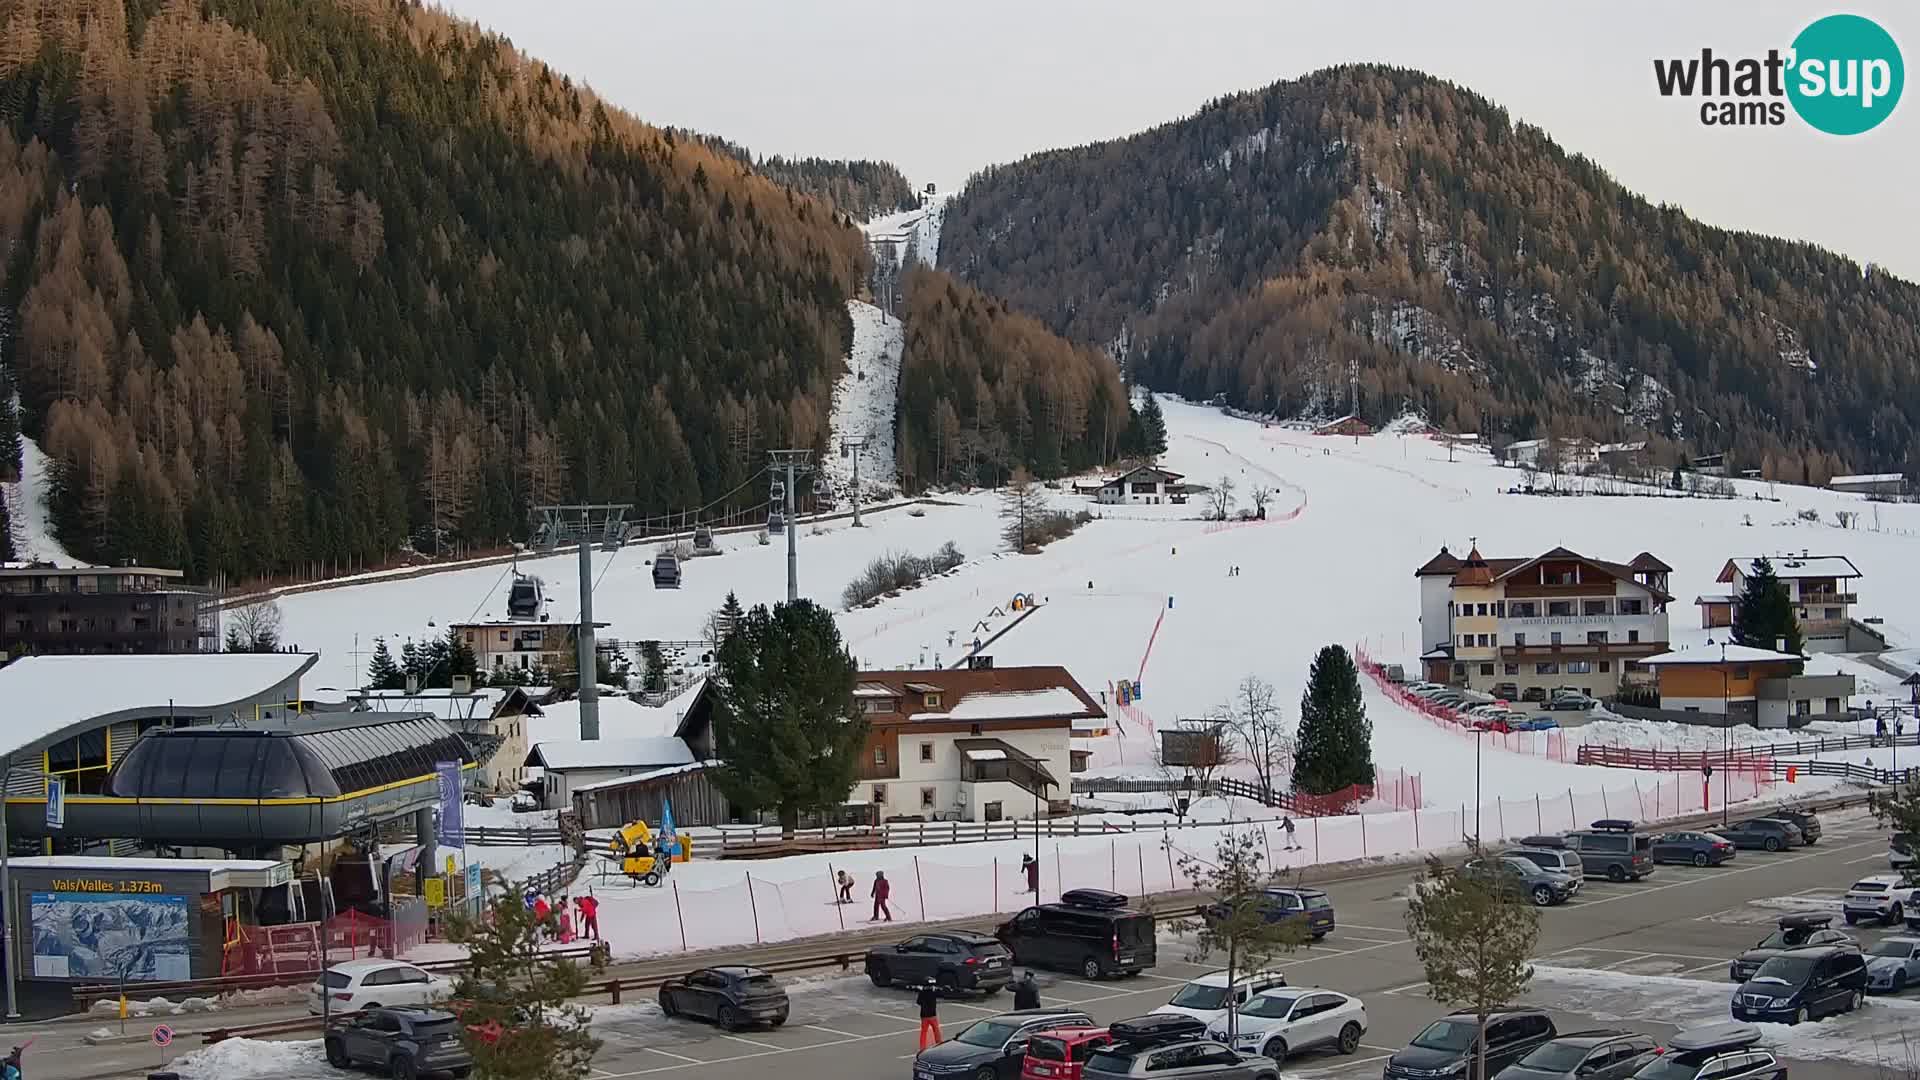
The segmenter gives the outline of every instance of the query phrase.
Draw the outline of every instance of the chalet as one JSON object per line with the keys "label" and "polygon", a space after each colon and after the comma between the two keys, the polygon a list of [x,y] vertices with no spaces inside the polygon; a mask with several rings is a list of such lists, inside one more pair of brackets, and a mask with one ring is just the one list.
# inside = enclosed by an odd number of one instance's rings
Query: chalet
{"label": "chalet", "polygon": [[1350,414],[1316,426],[1312,432],[1317,435],[1344,436],[1360,436],[1373,434],[1374,429],[1362,419]]}
{"label": "chalet", "polygon": [[[1788,554],[1771,557],[1774,573],[1786,587],[1800,625],[1804,648],[1810,652],[1865,651],[1850,649],[1849,640],[1852,635],[1852,606],[1859,601],[1852,583],[1863,576],[1845,555],[1813,556],[1804,551],[1798,555]],[[1716,580],[1730,589],[1725,593],[1698,596],[1695,601],[1701,610],[1703,627],[1730,626],[1737,616],[1738,597],[1744,593],[1755,559],[1746,557],[1727,560]]]}
{"label": "chalet", "polygon": [[1182,483],[1183,475],[1150,465],[1141,465],[1103,481],[1096,496],[1098,502],[1104,504],[1158,504],[1184,500],[1186,490]]}
{"label": "chalet", "polygon": [[1805,656],[1735,644],[1716,645],[1710,642],[1705,646],[1659,654],[1641,662],[1654,671],[1662,709],[1724,716],[1731,722],[1774,728],[1798,726],[1814,719],[1848,719],[1848,700],[1856,690],[1853,675],[1802,675]]}
{"label": "chalet", "polygon": [[1896,498],[1906,495],[1908,491],[1907,477],[1898,473],[1841,476],[1833,477],[1828,484],[1829,489],[1839,492]]}
{"label": "chalet", "polygon": [[[484,671],[529,670],[544,666],[543,658],[549,654],[567,658],[565,670],[573,670],[578,624],[524,619],[451,624],[452,630],[460,636],[463,643],[474,651],[478,668]],[[595,622],[596,629],[605,629],[610,623]]]}
{"label": "chalet", "polygon": [[[577,775],[565,779],[567,797],[584,828],[614,828],[639,819],[658,825],[670,803],[676,827],[724,825],[741,817],[711,780],[711,771],[717,763],[713,718],[716,697],[711,680],[702,680],[677,700],[681,703],[671,740],[647,740],[657,748],[639,755],[647,757],[671,756],[677,763],[623,769],[596,777]],[[677,751],[677,743],[686,749],[685,761]]]}
{"label": "chalet", "polygon": [[702,766],[685,740],[673,737],[639,737],[591,740],[542,740],[534,743],[523,762],[525,767],[543,769],[542,802],[546,809],[570,808],[574,791],[602,781],[624,779],[642,775],[655,775],[664,770]]}
{"label": "chalet", "polygon": [[1040,666],[950,670],[861,672],[857,678],[853,703],[871,726],[852,800],[871,804],[877,818],[989,821],[1031,816],[1069,807],[1070,743],[1075,720],[1104,719],[1105,711],[1063,667]]}
{"label": "chalet", "polygon": [[1514,701],[1544,702],[1556,688],[1577,688],[1595,697],[1610,696],[1627,679],[1641,672],[1637,661],[1668,649],[1667,585],[1671,567],[1646,551],[1624,564],[1590,558],[1560,547],[1530,558],[1484,558],[1475,546],[1463,560],[1445,549],[1414,572],[1419,582],[1422,661],[1427,680],[1495,693]]}

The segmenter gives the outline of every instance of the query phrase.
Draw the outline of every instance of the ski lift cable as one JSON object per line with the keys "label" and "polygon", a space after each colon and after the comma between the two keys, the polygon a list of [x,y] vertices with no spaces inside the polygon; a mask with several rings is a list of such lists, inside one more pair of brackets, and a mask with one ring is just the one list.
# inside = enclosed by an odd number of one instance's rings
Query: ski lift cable
{"label": "ski lift cable", "polygon": [[[517,559],[506,567],[492,585],[484,592],[481,600],[469,614],[465,622],[470,623],[477,617],[508,574],[517,572]],[[422,673],[420,690],[424,691],[428,688],[427,683],[451,657],[450,651],[448,656],[444,657]],[[413,694],[401,699],[403,705],[411,703],[423,695]],[[361,673],[363,681],[365,676]]]}

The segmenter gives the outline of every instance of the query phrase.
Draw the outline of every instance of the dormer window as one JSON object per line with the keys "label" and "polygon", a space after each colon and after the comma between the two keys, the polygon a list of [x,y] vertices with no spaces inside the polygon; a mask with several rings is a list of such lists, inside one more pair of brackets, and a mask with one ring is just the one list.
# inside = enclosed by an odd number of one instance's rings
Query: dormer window
{"label": "dormer window", "polygon": [[938,708],[941,704],[941,694],[937,693],[929,693],[924,696],[924,706],[928,708]]}

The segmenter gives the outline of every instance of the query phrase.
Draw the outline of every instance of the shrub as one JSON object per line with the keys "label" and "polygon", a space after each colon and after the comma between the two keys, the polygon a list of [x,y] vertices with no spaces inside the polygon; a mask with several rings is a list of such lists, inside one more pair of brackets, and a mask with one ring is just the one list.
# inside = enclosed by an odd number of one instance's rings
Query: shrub
{"label": "shrub", "polygon": [[965,560],[953,542],[949,541],[932,555],[920,556],[904,553],[887,553],[873,560],[861,575],[848,584],[843,593],[843,603],[847,610],[870,603],[890,593],[915,586],[927,578],[952,570]]}
{"label": "shrub", "polygon": [[1094,515],[1084,510],[1075,512],[1047,511],[1029,519],[1026,531],[1026,538],[1030,548],[1037,548],[1070,535],[1082,525],[1092,520]]}

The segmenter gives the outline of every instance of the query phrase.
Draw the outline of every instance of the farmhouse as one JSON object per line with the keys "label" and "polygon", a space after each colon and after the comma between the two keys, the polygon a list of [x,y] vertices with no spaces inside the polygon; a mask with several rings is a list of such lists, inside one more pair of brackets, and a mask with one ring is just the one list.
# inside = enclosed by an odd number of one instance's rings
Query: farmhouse
{"label": "farmhouse", "polygon": [[1106,480],[1100,486],[1096,498],[1101,504],[1159,504],[1175,501],[1177,496],[1184,500],[1185,490],[1181,483],[1184,475],[1150,465],[1141,465]]}

